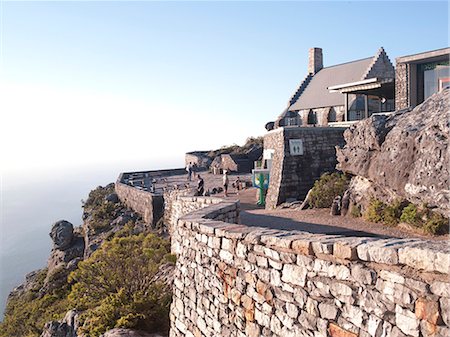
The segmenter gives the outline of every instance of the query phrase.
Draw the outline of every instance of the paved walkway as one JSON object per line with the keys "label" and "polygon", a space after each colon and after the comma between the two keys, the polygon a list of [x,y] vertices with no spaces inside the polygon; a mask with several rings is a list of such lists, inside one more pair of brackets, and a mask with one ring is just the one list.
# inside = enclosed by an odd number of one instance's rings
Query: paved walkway
{"label": "paved walkway", "polygon": [[450,236],[428,236],[397,227],[392,227],[377,223],[373,223],[365,221],[361,218],[353,218],[350,216],[331,216],[329,209],[310,209],[306,210],[286,209],[265,210],[261,207],[256,206],[256,189],[252,188],[244,191],[239,195],[232,193],[229,197],[234,199],[238,198],[241,203],[241,223],[250,226],[255,226],[286,230],[298,230],[318,234],[377,237],[384,238],[416,238],[436,240],[447,240]]}

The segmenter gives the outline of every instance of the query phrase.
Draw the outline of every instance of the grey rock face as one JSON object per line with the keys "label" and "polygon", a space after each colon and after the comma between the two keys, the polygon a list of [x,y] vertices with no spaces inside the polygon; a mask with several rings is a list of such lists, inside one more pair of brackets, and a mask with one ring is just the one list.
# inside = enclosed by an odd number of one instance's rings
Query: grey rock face
{"label": "grey rock face", "polygon": [[73,225],[69,222],[65,220],[60,220],[55,223],[52,227],[50,234],[49,234],[53,241],[54,248],[62,250],[67,249],[71,245],[73,237]]}
{"label": "grey rock face", "polygon": [[62,321],[52,321],[45,324],[43,332],[40,337],[77,337],[78,321],[78,313],[76,310],[72,310],[67,313]]}
{"label": "grey rock face", "polygon": [[55,269],[64,264],[66,264],[73,260],[78,258],[83,257],[84,251],[84,241],[82,237],[76,237],[71,240],[71,245],[64,250],[58,249],[53,249],[50,256],[48,260],[48,272],[51,273]]}
{"label": "grey rock face", "polygon": [[[349,189],[364,200],[376,197],[386,202],[390,202],[394,199],[406,199],[417,204],[425,203],[433,207],[442,214],[450,216],[449,165],[448,138],[450,129],[448,120],[450,91],[448,89],[434,95],[411,111],[400,111],[390,116],[379,116],[375,115],[354,125],[344,132],[346,144],[343,148],[337,148],[338,169],[362,178],[358,184],[354,184]],[[365,192],[358,193],[364,184]]]}
{"label": "grey rock face", "polygon": [[110,193],[112,194],[108,194],[105,198],[105,200],[113,203],[118,203],[119,201],[118,195],[115,193]]}

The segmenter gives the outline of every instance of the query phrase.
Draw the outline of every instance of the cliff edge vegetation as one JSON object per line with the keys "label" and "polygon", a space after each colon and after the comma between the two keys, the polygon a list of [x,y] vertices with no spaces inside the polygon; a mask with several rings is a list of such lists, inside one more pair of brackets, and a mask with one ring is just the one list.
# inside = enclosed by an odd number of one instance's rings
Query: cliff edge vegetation
{"label": "cliff edge vegetation", "polygon": [[[0,337],[18,336],[25,337],[52,336],[97,337],[113,328],[131,328],[153,333],[167,334],[169,326],[169,308],[171,300],[171,284],[170,271],[174,263],[174,256],[170,254],[170,241],[154,232],[143,223],[138,216],[121,204],[114,193],[114,184],[103,187],[99,187],[92,191],[84,204],[83,226],[74,228],[68,221],[59,221],[53,225],[51,234],[54,244],[48,263],[48,267],[28,274],[25,283],[14,289],[9,296],[4,319],[0,326]],[[68,311],[74,313],[70,323],[64,317]]]}

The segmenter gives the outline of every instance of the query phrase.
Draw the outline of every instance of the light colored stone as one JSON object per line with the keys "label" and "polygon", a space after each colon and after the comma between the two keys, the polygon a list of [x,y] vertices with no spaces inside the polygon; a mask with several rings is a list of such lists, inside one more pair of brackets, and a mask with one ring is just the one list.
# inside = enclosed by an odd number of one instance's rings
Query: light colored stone
{"label": "light colored stone", "polygon": [[318,308],[320,313],[320,317],[324,318],[325,319],[334,321],[339,313],[339,309],[334,305],[334,303],[321,302],[320,304],[319,302]]}
{"label": "light colored stone", "polygon": [[295,265],[285,264],[283,268],[282,275],[282,281],[291,283],[292,284],[300,286],[304,286],[305,285],[306,277],[307,270],[305,269]]}
{"label": "light colored stone", "polygon": [[435,281],[431,283],[430,289],[432,293],[442,297],[445,297],[450,298],[450,283],[438,281]]}
{"label": "light colored stone", "polygon": [[442,318],[446,326],[450,327],[450,298],[446,298],[442,297],[439,301],[441,310]]}
{"label": "light colored stone", "polygon": [[363,327],[362,326],[363,318],[363,311],[358,307],[347,304],[348,305],[345,305],[343,310],[342,315],[345,318],[354,325],[359,328]]}
{"label": "light colored stone", "polygon": [[[446,274],[450,274],[450,252],[443,252],[439,251],[440,247],[433,247],[433,248],[425,246],[423,244],[419,244],[411,247],[404,247],[399,250],[399,263],[407,265],[417,269],[422,269],[426,271],[434,272],[438,272]],[[448,249],[443,244],[441,249]]]}
{"label": "light colored stone", "polygon": [[257,324],[249,322],[248,321],[246,325],[245,332],[247,337],[260,337],[260,328]]}
{"label": "light colored stone", "polygon": [[404,284],[405,282],[405,278],[397,273],[381,270],[379,274],[380,277],[385,280],[388,281],[395,283]]}
{"label": "light colored stone", "polygon": [[351,266],[351,275],[355,280],[361,284],[366,285],[373,284],[374,281],[376,277],[376,273],[371,270],[366,269],[365,267],[359,264],[358,264]]}
{"label": "light colored stone", "polygon": [[416,317],[415,314],[408,310],[403,308],[396,304],[395,312],[396,311],[395,319],[395,323],[398,328],[404,333],[411,336],[415,337],[419,337],[419,321]]}
{"label": "light colored stone", "polygon": [[298,309],[297,304],[290,303],[286,303],[286,307],[287,315],[292,318],[295,319],[297,319],[299,313]]}

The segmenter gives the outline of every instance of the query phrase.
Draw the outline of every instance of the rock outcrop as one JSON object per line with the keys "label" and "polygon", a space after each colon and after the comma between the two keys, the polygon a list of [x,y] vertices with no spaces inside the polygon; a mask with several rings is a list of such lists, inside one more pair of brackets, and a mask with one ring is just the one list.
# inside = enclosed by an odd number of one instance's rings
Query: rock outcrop
{"label": "rock outcrop", "polygon": [[78,317],[79,313],[75,310],[70,310],[61,321],[52,321],[45,324],[44,329],[40,337],[77,337],[77,330],[79,326]]}
{"label": "rock outcrop", "polygon": [[48,274],[50,275],[56,270],[62,268],[66,268],[69,264],[73,270],[76,265],[73,261],[82,258],[84,253],[84,240],[81,231],[78,227],[75,231],[73,225],[69,222],[65,220],[60,220],[53,225],[50,234],[53,241],[53,248],[47,264],[48,268]]}
{"label": "rock outcrop", "polygon": [[447,89],[432,96],[423,103],[412,110],[399,111],[390,116],[376,115],[357,123],[344,132],[346,144],[343,148],[337,148],[338,169],[356,176],[352,181],[350,187],[352,201],[359,203],[364,208],[371,199],[375,198],[387,202],[391,202],[395,199],[406,199],[415,204],[426,204],[445,216],[450,216],[449,165],[448,139],[449,135],[449,103],[450,90]]}

